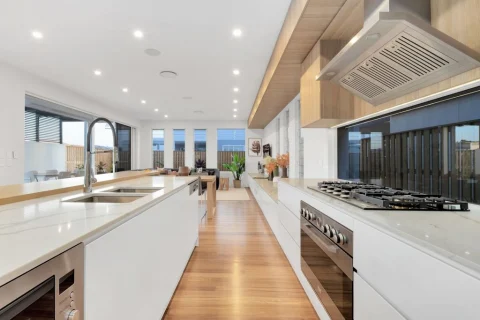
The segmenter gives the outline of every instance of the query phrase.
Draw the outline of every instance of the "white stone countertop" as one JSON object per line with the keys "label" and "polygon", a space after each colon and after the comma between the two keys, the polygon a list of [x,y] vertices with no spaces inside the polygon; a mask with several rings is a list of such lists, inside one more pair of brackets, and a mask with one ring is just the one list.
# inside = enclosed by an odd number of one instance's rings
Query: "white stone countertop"
{"label": "white stone countertop", "polygon": [[469,211],[465,212],[431,211],[370,210],[364,210],[330,196],[321,194],[306,187],[315,186],[320,181],[325,181],[330,179],[281,179],[279,184],[285,183],[341,211],[359,221],[367,224],[428,254],[480,280],[480,206],[469,203]]}
{"label": "white stone countertop", "polygon": [[121,186],[152,187],[162,187],[162,190],[152,193],[130,203],[83,203],[61,202],[64,200],[82,195],[84,193],[78,191],[67,193],[0,206],[0,286],[10,281],[46,261],[82,242],[86,242],[121,223],[130,219],[178,191],[179,191],[199,177],[154,176],[135,179],[114,183],[94,189],[95,192]]}

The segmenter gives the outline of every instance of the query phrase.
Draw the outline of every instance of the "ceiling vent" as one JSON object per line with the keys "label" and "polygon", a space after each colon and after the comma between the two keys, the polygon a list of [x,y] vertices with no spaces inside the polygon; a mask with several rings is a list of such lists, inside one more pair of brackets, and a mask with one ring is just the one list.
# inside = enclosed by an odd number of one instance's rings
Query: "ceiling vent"
{"label": "ceiling vent", "polygon": [[160,71],[160,76],[164,78],[175,79],[177,77],[177,73],[176,73],[172,71],[162,71],[161,73]]}
{"label": "ceiling vent", "polygon": [[365,0],[365,18],[364,27],[321,71],[316,80],[328,80],[338,83],[351,92],[372,104],[377,105],[428,86],[480,66],[480,54],[454,39],[434,28],[430,24],[430,1],[420,0]]}

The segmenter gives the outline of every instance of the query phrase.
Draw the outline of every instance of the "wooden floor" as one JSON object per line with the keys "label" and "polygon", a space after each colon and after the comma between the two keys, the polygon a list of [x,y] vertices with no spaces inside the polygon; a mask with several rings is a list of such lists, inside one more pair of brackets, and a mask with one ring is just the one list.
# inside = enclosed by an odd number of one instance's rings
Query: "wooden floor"
{"label": "wooden floor", "polygon": [[[289,319],[318,319],[315,312],[255,200],[248,201],[217,201],[217,214],[207,225],[200,228],[200,246],[196,248],[186,269],[181,281],[166,313],[163,319]],[[254,199],[252,195],[249,190],[250,199]]]}

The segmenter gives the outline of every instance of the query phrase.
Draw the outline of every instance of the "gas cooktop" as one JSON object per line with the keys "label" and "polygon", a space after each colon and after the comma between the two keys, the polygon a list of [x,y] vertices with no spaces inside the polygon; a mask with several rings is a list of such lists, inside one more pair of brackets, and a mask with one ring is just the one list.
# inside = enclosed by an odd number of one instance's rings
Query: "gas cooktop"
{"label": "gas cooktop", "polygon": [[319,182],[317,186],[309,186],[308,188],[323,194],[336,198],[365,210],[419,210],[442,211],[468,211],[468,202],[448,198],[437,195],[431,195],[418,192],[379,186],[380,185],[369,184],[357,182],[332,181],[326,182]]}

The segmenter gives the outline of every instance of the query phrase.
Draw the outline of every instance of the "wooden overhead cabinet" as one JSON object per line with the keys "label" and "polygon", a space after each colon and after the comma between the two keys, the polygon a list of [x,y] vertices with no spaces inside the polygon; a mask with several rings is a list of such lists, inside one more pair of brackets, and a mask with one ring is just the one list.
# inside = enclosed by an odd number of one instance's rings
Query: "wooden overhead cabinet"
{"label": "wooden overhead cabinet", "polygon": [[317,81],[316,78],[320,71],[341,49],[346,41],[336,40],[319,40],[315,45],[302,64],[302,73],[300,85],[301,101],[301,123],[302,127],[311,128],[327,128],[354,118],[354,96],[342,87],[329,81]]}

